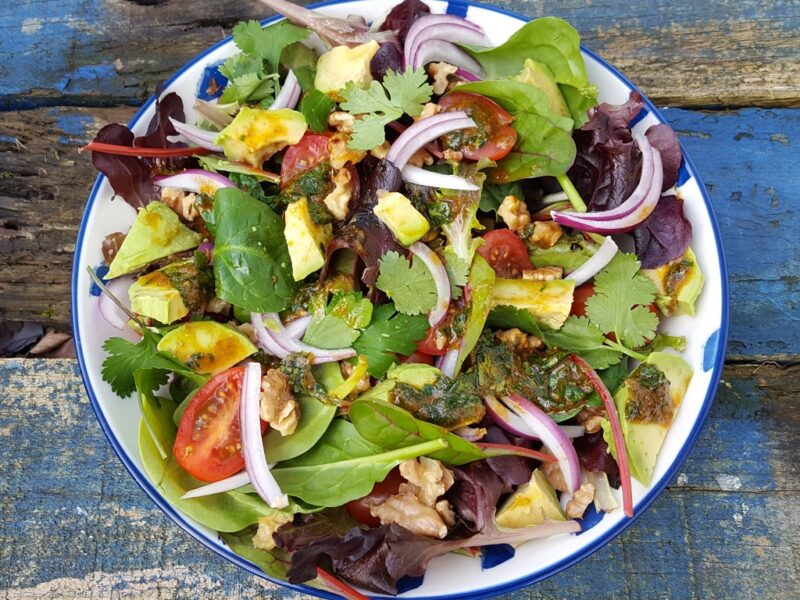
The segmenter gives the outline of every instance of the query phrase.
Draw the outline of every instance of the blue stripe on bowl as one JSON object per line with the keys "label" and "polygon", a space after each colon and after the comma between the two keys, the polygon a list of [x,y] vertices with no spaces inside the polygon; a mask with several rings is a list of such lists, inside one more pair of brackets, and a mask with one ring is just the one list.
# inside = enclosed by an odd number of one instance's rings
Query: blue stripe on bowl
{"label": "blue stripe on bowl", "polygon": [[647,108],[642,108],[638,114],[630,121],[629,126],[632,129],[637,124],[644,119],[650,114]]}
{"label": "blue stripe on bowl", "polygon": [[[684,159],[681,164],[679,171],[677,183],[678,186],[682,186],[692,178],[684,154]],[[702,187],[701,191],[705,197],[706,192],[705,188],[701,186]]]}
{"label": "blue stripe on bowl", "polygon": [[720,330],[718,329],[711,334],[704,344],[703,357],[703,369],[706,373],[713,367],[716,361],[717,354],[719,354],[721,349],[719,342]]}
{"label": "blue stripe on bowl", "polygon": [[[219,72],[219,68],[223,61],[216,64],[207,66],[204,70],[203,74],[197,87],[196,95],[198,99],[208,101],[219,97],[228,81],[226,77]],[[209,93],[209,90],[212,86],[212,81],[217,92]]]}
{"label": "blue stripe on bowl", "polygon": [[469,6],[469,3],[461,1],[452,1],[448,3],[446,13],[449,14],[454,15],[466,18]]}
{"label": "blue stripe on bowl", "polygon": [[[84,265],[81,258],[84,238],[89,217],[104,179],[102,175],[97,178],[89,196],[77,238],[75,259],[73,264],[71,309],[73,317],[73,333],[81,376],[93,409],[104,434],[125,468],[159,508],[180,527],[203,545],[232,563],[253,574],[295,591],[333,600],[341,596],[304,585],[296,585],[268,576],[253,563],[235,554],[223,544],[205,534],[164,500],[145,475],[125,452],[114,436],[101,408],[89,378],[79,331],[75,317],[78,313],[78,281]],[[547,569],[495,586],[476,590],[470,593],[420,597],[421,600],[480,600],[511,592],[554,575],[587,557],[613,539],[635,520],[624,519],[595,542]],[[720,351],[713,356],[713,374],[699,417],[676,460],[662,479],[654,484],[637,506],[637,518],[649,506],[675,476],[697,439],[710,409],[722,371],[724,352]],[[717,348],[726,348],[729,317],[729,296],[727,270],[718,224],[705,188],[691,160],[682,148],[685,159],[681,171],[681,185],[693,177],[696,179],[712,223],[719,260],[723,301],[721,309],[721,326],[717,334]],[[448,4],[448,13],[465,15],[470,6],[505,15],[527,23],[528,17],[500,8],[467,1],[459,1]],[[166,89],[190,67],[228,42],[231,38],[225,38],[193,59],[165,83]],[[639,90],[625,76],[586,47],[582,46],[582,51],[599,62],[629,88]],[[155,100],[151,96],[129,123],[131,127],[139,121]],[[346,3],[351,0],[333,0],[309,5],[311,9]],[[660,121],[668,122],[645,96],[645,105]],[[277,21],[277,16],[261,21],[265,25]]]}

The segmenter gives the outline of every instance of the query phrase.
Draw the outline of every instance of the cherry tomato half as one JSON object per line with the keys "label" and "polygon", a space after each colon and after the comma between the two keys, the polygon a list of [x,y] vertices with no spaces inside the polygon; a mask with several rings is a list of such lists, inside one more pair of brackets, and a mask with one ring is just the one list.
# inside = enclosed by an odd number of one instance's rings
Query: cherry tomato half
{"label": "cherry tomato half", "polygon": [[400,359],[401,364],[419,364],[434,365],[434,356],[428,353],[417,350],[409,356]]}
{"label": "cherry tomato half", "polygon": [[464,157],[471,160],[489,159],[500,160],[510,153],[517,141],[517,133],[510,125],[513,121],[513,117],[495,102],[487,97],[467,92],[454,92],[444,96],[438,103],[446,111],[463,111],[475,121],[478,127],[453,132],[443,136],[443,144],[446,149],[462,152]]}
{"label": "cherry tomato half", "polygon": [[532,264],[530,260],[526,246],[518,235],[508,229],[497,229],[486,233],[483,237],[485,243],[476,250],[489,264],[495,271],[497,276],[503,278],[520,278],[525,270],[532,269]]}
{"label": "cherry tomato half", "polygon": [[443,327],[430,327],[425,338],[418,342],[417,347],[417,353],[421,353],[433,356],[441,356],[446,354],[448,349],[448,340],[446,336],[442,331]]}
{"label": "cherry tomato half", "polygon": [[284,188],[300,174],[315,167],[329,157],[329,137],[325,135],[307,133],[298,143],[288,148],[284,156],[281,167],[281,187]]}
{"label": "cherry tomato half", "polygon": [[[245,467],[241,449],[239,410],[242,381],[245,367],[236,367],[223,372],[210,379],[191,399],[181,419],[173,448],[173,453],[179,465],[196,479],[209,483],[219,481],[237,473]],[[262,421],[262,433],[266,428],[266,423]]]}
{"label": "cherry tomato half", "polygon": [[399,486],[406,481],[401,475],[398,467],[391,471],[383,481],[375,484],[371,493],[363,498],[349,502],[346,506],[352,517],[358,521],[370,527],[377,527],[381,525],[380,520],[370,514],[370,506],[381,503],[391,496],[398,493]]}

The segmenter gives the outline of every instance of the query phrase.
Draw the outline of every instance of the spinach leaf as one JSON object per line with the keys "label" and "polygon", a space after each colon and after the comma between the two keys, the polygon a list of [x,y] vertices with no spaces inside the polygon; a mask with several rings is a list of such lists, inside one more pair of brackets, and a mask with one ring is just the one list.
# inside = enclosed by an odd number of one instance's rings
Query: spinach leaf
{"label": "spinach leaf", "polygon": [[583,126],[587,118],[586,111],[597,102],[597,89],[589,83],[585,65],[580,49],[580,37],[576,30],[565,21],[554,17],[544,17],[528,23],[515,33],[503,44],[495,48],[488,49],[466,48],[480,62],[489,78],[517,75],[522,70],[525,59],[530,58],[545,64],[552,72],[563,94],[577,127]]}
{"label": "spinach leaf", "polygon": [[266,205],[236,187],[217,190],[214,203],[214,218],[216,233],[214,256],[214,270],[218,297],[243,309],[253,312],[279,312],[288,307],[295,291],[287,245],[283,232],[284,226],[280,217]]}
{"label": "spinach leaf", "polygon": [[465,332],[461,342],[455,373],[459,372],[464,362],[477,343],[486,323],[487,318],[492,306],[492,293],[496,277],[494,271],[480,255],[475,255],[469,277],[469,284],[472,291],[469,303],[469,310],[465,326]]}
{"label": "spinach leaf", "polygon": [[570,132],[573,127],[573,120],[558,114],[551,109],[547,94],[540,88],[525,82],[513,79],[501,79],[499,80],[488,80],[470,83],[458,86],[457,91],[471,92],[488,97],[494,100],[503,108],[513,114],[521,112],[526,112],[541,115],[558,127]]}
{"label": "spinach leaf", "polygon": [[[203,525],[220,532],[232,532],[239,531],[257,522],[259,517],[271,514],[275,511],[258,497],[234,491],[198,498],[180,499],[186,492],[204,484],[194,479],[179,466],[171,454],[166,458],[162,458],[144,421],[140,423],[138,438],[140,453],[145,471],[153,484],[169,503]],[[177,429],[173,421],[173,414],[176,408],[174,402],[161,398],[156,398],[157,402],[147,402],[143,404],[152,433],[163,448],[172,448]]]}
{"label": "spinach leaf", "polygon": [[300,395],[296,399],[300,407],[301,417],[295,430],[291,435],[283,436],[277,430],[271,429],[264,438],[264,445],[267,459],[270,464],[286,461],[301,455],[313,447],[326,431],[335,415],[337,407],[333,404],[323,402],[318,399],[308,395]]}
{"label": "spinach leaf", "polygon": [[515,115],[513,126],[518,134],[518,140],[513,151],[499,162],[497,166],[490,172],[489,183],[505,183],[527,178],[564,175],[573,163],[576,155],[576,147],[570,132],[555,125],[548,119],[538,114],[526,112],[520,112]]}
{"label": "spinach leaf", "polygon": [[522,186],[519,181],[503,184],[497,184],[485,183],[482,189],[479,209],[483,212],[487,213],[498,210],[505,197],[509,195],[513,195],[519,198],[524,198],[524,194]]}
{"label": "spinach leaf", "polygon": [[268,551],[254,547],[252,539],[255,531],[251,528],[237,533],[222,533],[221,537],[231,550],[245,559],[255,564],[268,575],[283,580],[288,580],[287,571],[291,563],[289,555],[278,547]]}
{"label": "spinach leaf", "polygon": [[426,441],[444,440],[448,447],[429,453],[430,457],[451,465],[460,465],[484,458],[484,453],[477,446],[439,426],[417,419],[408,411],[380,399],[370,398],[363,396],[350,405],[349,415],[358,433],[371,442],[387,449],[396,449],[408,447],[415,448],[414,444],[419,444]]}
{"label": "spinach leaf", "polygon": [[320,441],[309,451],[297,458],[281,464],[272,471],[277,481],[285,493],[317,506],[334,507],[368,495],[376,482],[382,481],[391,470],[405,460],[434,453],[447,447],[447,442],[441,438],[390,451],[384,451],[381,447],[362,438],[351,423],[342,419],[335,419]]}

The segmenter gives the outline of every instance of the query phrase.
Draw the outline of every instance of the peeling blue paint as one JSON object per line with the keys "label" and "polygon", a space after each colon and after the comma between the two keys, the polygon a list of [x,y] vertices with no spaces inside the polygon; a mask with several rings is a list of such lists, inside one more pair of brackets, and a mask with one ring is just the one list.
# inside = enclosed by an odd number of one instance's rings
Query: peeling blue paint
{"label": "peeling blue paint", "polygon": [[86,65],[78,68],[62,77],[56,84],[59,90],[65,93],[73,94],[92,93],[106,93],[105,87],[110,79],[116,76],[117,72],[113,64],[98,64],[96,65]]}

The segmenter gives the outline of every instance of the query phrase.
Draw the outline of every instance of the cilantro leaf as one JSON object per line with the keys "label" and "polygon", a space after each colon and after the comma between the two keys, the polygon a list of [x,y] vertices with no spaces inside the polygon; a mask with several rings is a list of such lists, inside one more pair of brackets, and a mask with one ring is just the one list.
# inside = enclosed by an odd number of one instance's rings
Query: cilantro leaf
{"label": "cilantro leaf", "polygon": [[595,294],[586,301],[586,313],[590,320],[603,334],[614,333],[620,343],[631,348],[637,348],[643,345],[647,339],[653,339],[659,320],[647,307],[655,300],[656,288],[652,281],[639,273],[640,265],[635,256],[631,254],[618,253],[606,267],[596,275],[594,280]]}
{"label": "cilantro leaf", "polygon": [[359,329],[363,329],[367,327],[371,321],[373,313],[373,304],[359,292],[347,292],[336,291],[329,305],[327,313],[341,318],[351,327]]}
{"label": "cilantro leaf", "polygon": [[303,341],[308,344],[321,348],[328,349],[332,349],[345,348],[349,347],[358,339],[360,332],[350,327],[346,321],[340,317],[330,314],[326,314],[318,320],[315,317],[310,324],[305,334]]}
{"label": "cilantro leaf", "polygon": [[136,390],[135,373],[140,370],[149,369],[156,369],[168,372],[174,372],[184,376],[196,383],[200,384],[206,381],[205,377],[194,372],[168,353],[157,350],[158,336],[145,328],[143,340],[135,344],[125,339],[117,337],[111,338],[105,341],[103,348],[108,354],[103,363],[101,372],[103,380],[109,383],[113,391],[121,397],[128,397]]}
{"label": "cilantro leaf", "polygon": [[354,115],[363,115],[353,124],[353,134],[348,146],[353,149],[370,150],[385,142],[385,126],[406,114],[416,117],[420,114],[425,103],[430,101],[433,88],[427,82],[427,75],[422,68],[414,70],[409,67],[402,74],[389,70],[383,80],[383,86],[374,80],[367,89],[357,88],[353,82],[349,82],[341,93],[344,101],[341,105],[342,109]]}
{"label": "cilantro leaf", "polygon": [[621,361],[621,354],[605,345],[606,339],[599,329],[585,317],[569,316],[560,330],[555,331],[542,329],[542,337],[548,346],[554,346],[580,354],[594,369],[604,369]]}
{"label": "cilantro leaf", "polygon": [[353,346],[355,350],[368,358],[368,371],[374,377],[381,378],[397,359],[394,353],[409,355],[415,351],[418,341],[426,336],[429,326],[426,316],[411,316],[396,312],[395,306],[391,303],[374,307],[371,324],[366,329]]}
{"label": "cilantro leaf", "polygon": [[299,109],[304,116],[310,128],[317,133],[321,133],[327,130],[328,126],[328,117],[335,104],[329,97],[319,90],[314,89],[303,97]]}
{"label": "cilantro leaf", "polygon": [[397,252],[391,251],[383,255],[380,260],[380,273],[376,283],[377,288],[386,293],[389,298],[394,301],[396,307],[399,312],[410,315],[417,315],[429,312],[436,304],[437,294],[434,280],[428,268],[419,259],[414,259],[411,263]]}
{"label": "cilantro leaf", "polygon": [[253,58],[265,60],[271,74],[278,71],[281,52],[288,46],[296,42],[306,39],[310,33],[308,29],[297,26],[287,21],[281,21],[264,29],[256,19],[238,23],[233,30],[233,39],[235,43],[244,53]]}

